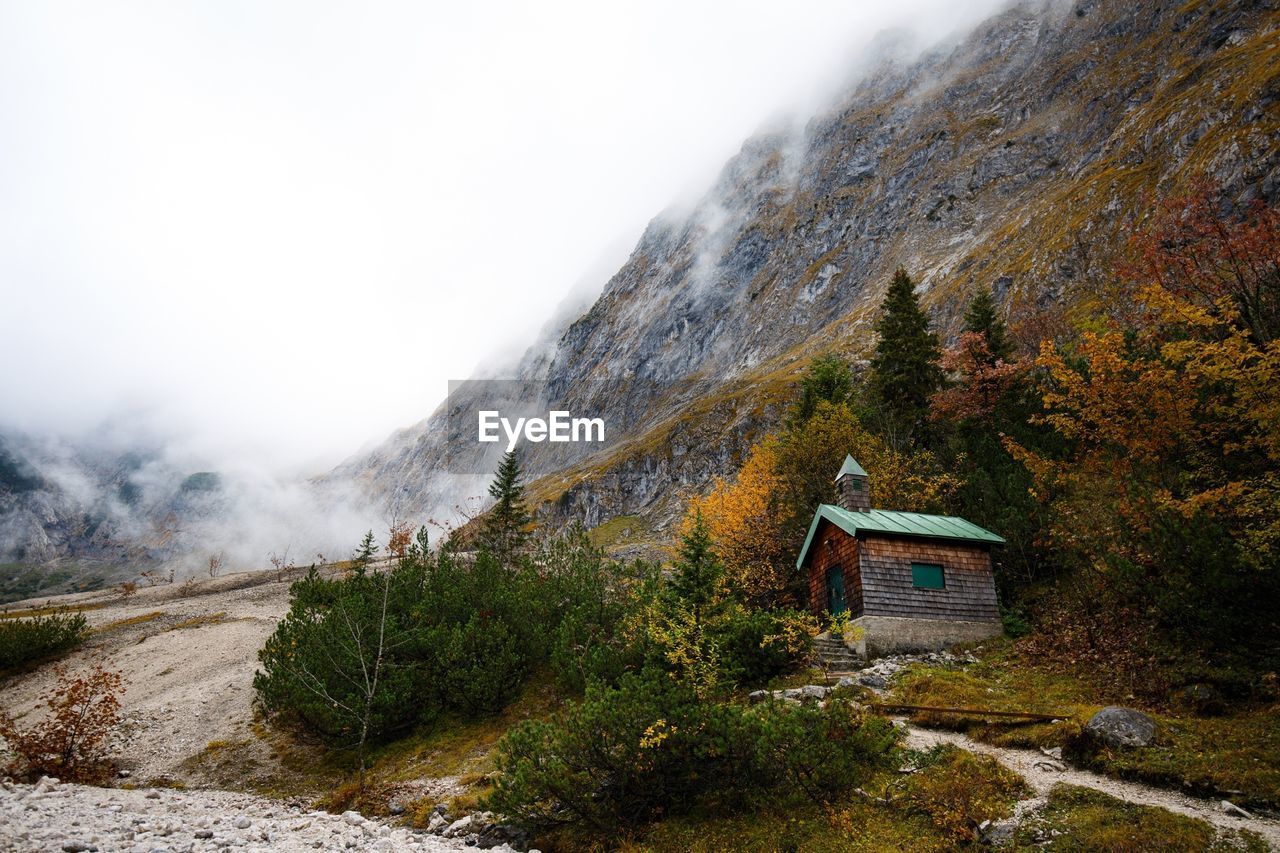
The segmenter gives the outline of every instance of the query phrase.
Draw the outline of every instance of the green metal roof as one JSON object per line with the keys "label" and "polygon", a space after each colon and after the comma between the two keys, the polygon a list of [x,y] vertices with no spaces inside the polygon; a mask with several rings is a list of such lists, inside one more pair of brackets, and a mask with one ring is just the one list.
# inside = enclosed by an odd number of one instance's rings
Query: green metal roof
{"label": "green metal roof", "polygon": [[836,478],[838,480],[847,474],[867,478],[867,473],[851,455],[846,455],[846,458]]}
{"label": "green metal roof", "polygon": [[835,505],[821,504],[816,512],[797,560],[797,568],[802,568],[820,521],[825,518],[852,536],[867,532],[916,537],[976,542],[986,544],[1005,544],[1005,539],[961,518],[908,512],[877,510],[865,512],[852,512]]}

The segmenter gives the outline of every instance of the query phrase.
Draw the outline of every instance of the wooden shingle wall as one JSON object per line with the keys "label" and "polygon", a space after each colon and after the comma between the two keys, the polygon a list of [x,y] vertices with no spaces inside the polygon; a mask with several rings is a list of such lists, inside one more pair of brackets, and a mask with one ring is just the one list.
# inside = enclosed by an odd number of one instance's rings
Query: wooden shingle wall
{"label": "wooden shingle wall", "polygon": [[[985,547],[963,543],[881,536],[866,534],[861,544],[862,612],[868,615],[976,621],[999,621],[999,615],[989,553]],[[917,589],[912,586],[911,562],[933,563],[943,565],[945,589]],[[846,585],[850,571],[846,568]]]}
{"label": "wooden shingle wall", "polygon": [[827,612],[828,605],[826,583],[826,574],[829,568],[838,565],[843,569],[847,607],[854,617],[862,613],[862,587],[858,565],[859,541],[825,519],[819,523],[810,552],[808,577],[811,611],[822,618]]}

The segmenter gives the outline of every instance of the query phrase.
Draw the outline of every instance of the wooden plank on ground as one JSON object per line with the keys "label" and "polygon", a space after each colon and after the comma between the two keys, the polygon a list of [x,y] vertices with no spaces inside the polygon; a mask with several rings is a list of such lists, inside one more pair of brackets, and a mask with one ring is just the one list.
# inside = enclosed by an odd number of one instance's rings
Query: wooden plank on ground
{"label": "wooden plank on ground", "polygon": [[1018,718],[1050,721],[1068,719],[1071,714],[1046,714],[1033,712],[1007,711],[986,709],[964,708],[913,705],[894,703],[871,703],[870,707],[880,711],[904,711],[913,712],[917,711],[954,714],[965,716],[988,716]]}

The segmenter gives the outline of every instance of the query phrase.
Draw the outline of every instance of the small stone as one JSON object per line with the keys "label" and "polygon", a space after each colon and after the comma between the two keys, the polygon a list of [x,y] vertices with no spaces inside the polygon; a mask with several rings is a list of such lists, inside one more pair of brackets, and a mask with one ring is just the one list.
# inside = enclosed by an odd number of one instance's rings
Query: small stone
{"label": "small stone", "polygon": [[213,837],[213,831],[206,829],[195,831],[194,838],[199,839],[209,839]]}
{"label": "small stone", "polygon": [[160,799],[160,794],[158,791],[152,790],[145,795],[147,799]]}
{"label": "small stone", "polygon": [[355,811],[348,811],[343,813],[342,818],[348,825],[355,826],[361,826],[366,822],[362,815]]}
{"label": "small stone", "polygon": [[452,838],[465,835],[469,832],[473,821],[472,816],[467,815],[451,823],[441,834],[447,838]]}
{"label": "small stone", "polygon": [[858,684],[877,690],[883,690],[888,686],[885,678],[879,675],[873,674],[868,675],[863,675],[858,678]]}
{"label": "small stone", "polygon": [[1227,800],[1222,800],[1219,805],[1220,810],[1227,814],[1251,820],[1255,817],[1249,812],[1242,808]]}
{"label": "small stone", "polygon": [[237,818],[233,823],[233,826],[238,829],[245,829],[250,827],[252,823],[250,819],[242,815]]}
{"label": "small stone", "polygon": [[91,850],[91,845],[86,842],[77,840],[73,840],[62,845],[61,850],[65,853],[86,853]]}
{"label": "small stone", "polygon": [[790,700],[797,700],[801,702],[819,701],[825,698],[832,688],[818,685],[807,685],[802,687],[789,689],[782,691],[782,698]]}

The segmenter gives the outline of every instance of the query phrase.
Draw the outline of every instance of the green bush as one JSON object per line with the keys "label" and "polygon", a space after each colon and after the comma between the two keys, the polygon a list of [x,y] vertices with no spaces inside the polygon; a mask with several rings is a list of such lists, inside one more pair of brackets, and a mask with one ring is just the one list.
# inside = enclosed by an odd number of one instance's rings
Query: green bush
{"label": "green bush", "polygon": [[[323,578],[314,569],[291,587],[290,610],[258,655],[262,665],[254,680],[259,702],[268,713],[282,713],[335,746],[348,746],[430,721],[446,710],[467,718],[499,712],[516,697],[532,670],[551,662],[570,684],[573,670],[582,686],[591,678],[616,678],[627,666],[608,654],[635,655],[621,637],[621,627],[640,589],[651,586],[657,570],[639,563],[628,567],[606,561],[579,530],[551,542],[535,554],[503,562],[484,552],[472,557],[444,548],[434,555],[426,553],[424,536],[385,574],[361,568],[339,577]],[[588,633],[593,653],[580,657],[575,630]]]}
{"label": "green bush", "polygon": [[513,730],[499,743],[498,774],[489,807],[533,829],[578,823],[606,833],[639,825],[712,799],[726,807],[743,806],[761,792],[784,796],[802,795],[821,802],[864,781],[873,769],[890,764],[897,736],[887,721],[864,717],[840,702],[824,708],[771,703],[750,708],[700,700],[691,686],[652,666],[639,673],[625,674],[613,688],[595,684],[555,722],[531,721]]}
{"label": "green bush", "polygon": [[873,716],[847,702],[829,701],[825,707],[807,706],[797,707],[782,703],[768,703],[757,706],[747,716],[753,748],[754,783],[758,785],[764,780],[800,792],[814,802],[825,802],[863,783],[872,769],[890,766],[899,735],[891,723],[882,717]]}
{"label": "green bush", "polygon": [[353,745],[367,736],[375,738],[422,720],[430,705],[424,703],[422,663],[401,653],[413,633],[412,607],[415,602],[415,566],[403,565],[386,577],[360,573],[338,580],[321,579],[314,570],[292,586],[291,608],[258,655],[264,669],[255,674],[254,685],[263,708],[269,712],[288,712],[309,729],[334,745]]}
{"label": "green bush", "polygon": [[89,634],[86,617],[81,613],[68,614],[57,613],[26,619],[0,620],[0,670],[6,670],[68,651],[82,643]]}
{"label": "green bush", "polygon": [[713,627],[710,632],[718,648],[722,666],[731,682],[749,686],[764,684],[774,677],[793,671],[808,658],[812,651],[812,638],[805,636],[803,645],[797,649],[795,641],[788,639],[787,623],[803,615],[790,611],[765,611],[739,608],[731,610],[723,622]]}
{"label": "green bush", "polygon": [[499,711],[515,697],[523,683],[531,663],[529,649],[523,647],[515,631],[502,619],[475,614],[463,625],[444,626],[435,633],[436,659],[433,664],[437,671],[435,682],[439,690],[439,704],[472,716]]}

